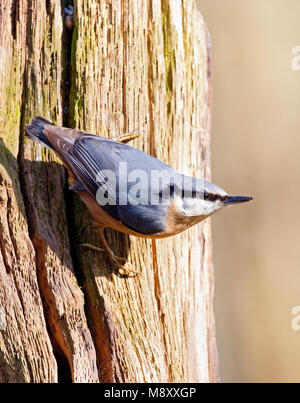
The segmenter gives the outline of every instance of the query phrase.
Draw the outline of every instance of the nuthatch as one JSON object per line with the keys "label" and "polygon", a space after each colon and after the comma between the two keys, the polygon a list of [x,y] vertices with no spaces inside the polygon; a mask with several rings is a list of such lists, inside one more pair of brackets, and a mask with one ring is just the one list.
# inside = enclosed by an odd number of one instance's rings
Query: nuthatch
{"label": "nuthatch", "polygon": [[[79,194],[95,221],[105,250],[110,261],[119,270],[138,273],[134,270],[124,269],[125,259],[116,257],[108,245],[104,233],[104,228],[109,227],[127,234],[142,237],[156,239],[175,235],[198,223],[224,207],[252,200],[252,197],[234,196],[229,195],[221,188],[216,185],[206,181],[183,175],[159,160],[139,150],[129,146],[125,143],[139,136],[138,134],[126,134],[113,139],[98,136],[82,131],[56,126],[42,117],[36,117],[26,128],[26,134],[33,140],[40,143],[56,152],[69,172],[68,178],[69,188]],[[103,250],[88,244],[84,244],[94,250]]]}
{"label": "nuthatch", "polygon": [[72,30],[73,28],[73,21],[74,17],[73,12],[74,14],[74,7],[71,5],[69,5],[64,8],[64,15],[65,13],[64,22],[65,26],[68,30]]}

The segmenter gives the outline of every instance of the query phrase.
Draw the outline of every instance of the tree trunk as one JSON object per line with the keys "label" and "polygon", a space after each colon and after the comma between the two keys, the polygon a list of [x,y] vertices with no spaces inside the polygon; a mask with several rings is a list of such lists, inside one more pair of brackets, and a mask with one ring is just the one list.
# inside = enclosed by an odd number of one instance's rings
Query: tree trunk
{"label": "tree trunk", "polygon": [[64,28],[64,7],[71,1],[49,0],[2,0],[0,7],[0,311],[0,382],[106,382],[212,382],[218,379],[214,318],[212,309],[213,287],[210,223],[207,221],[173,238],[155,241],[127,236],[107,229],[106,236],[115,253],[128,258],[128,263],[143,274],[135,278],[121,278],[115,275],[105,255],[82,249],[78,245],[87,242],[101,246],[90,216],[78,197],[67,190],[65,170],[54,153],[23,138],[25,125],[37,114],[55,122],[111,137],[128,131],[137,131],[143,135],[133,145],[162,160],[185,174],[210,178],[210,156],[209,147],[211,79],[209,41],[205,24],[192,0],[125,0],[119,1],[77,0],[74,4],[73,31]]}

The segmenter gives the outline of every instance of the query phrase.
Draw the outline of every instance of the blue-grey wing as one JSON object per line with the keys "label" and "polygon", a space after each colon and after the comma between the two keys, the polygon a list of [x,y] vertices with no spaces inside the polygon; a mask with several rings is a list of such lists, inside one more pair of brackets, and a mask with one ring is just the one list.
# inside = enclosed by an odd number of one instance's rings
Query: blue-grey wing
{"label": "blue-grey wing", "polygon": [[[104,210],[115,219],[122,222],[131,229],[142,234],[153,234],[164,230],[168,208],[167,204],[157,203],[159,199],[158,190],[151,185],[152,173],[164,172],[164,178],[167,172],[178,174],[177,172],[159,160],[141,151],[127,145],[96,136],[84,136],[75,141],[72,153],[72,166],[77,176],[89,192],[93,195]],[[110,193],[109,203],[105,204],[99,201],[100,199],[105,202],[108,193]],[[127,180],[126,184],[122,183],[123,179]],[[109,172],[113,174],[114,178],[110,177]],[[154,193],[156,197],[152,200]]]}

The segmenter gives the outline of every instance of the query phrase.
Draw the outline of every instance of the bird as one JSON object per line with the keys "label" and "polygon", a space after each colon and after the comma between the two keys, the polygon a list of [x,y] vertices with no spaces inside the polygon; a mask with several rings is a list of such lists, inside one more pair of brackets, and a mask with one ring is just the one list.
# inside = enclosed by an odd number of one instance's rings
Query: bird
{"label": "bird", "polygon": [[105,237],[104,229],[108,227],[126,234],[144,238],[157,239],[176,235],[197,224],[223,208],[229,206],[250,201],[254,197],[229,195],[223,188],[202,179],[184,175],[158,159],[126,143],[140,136],[138,133],[126,133],[114,138],[107,138],[80,130],[57,126],[43,117],[37,116],[26,126],[25,133],[27,137],[54,151],[61,160],[68,172],[68,188],[78,194],[93,218],[104,249],[88,244],[80,245],[95,251],[106,252],[108,259],[117,272],[127,275],[137,275],[139,271],[132,268],[124,268],[127,259],[116,256],[111,249]]}
{"label": "bird", "polygon": [[74,7],[71,5],[69,5],[64,8],[64,23],[67,30],[71,31],[73,29],[74,11]]}

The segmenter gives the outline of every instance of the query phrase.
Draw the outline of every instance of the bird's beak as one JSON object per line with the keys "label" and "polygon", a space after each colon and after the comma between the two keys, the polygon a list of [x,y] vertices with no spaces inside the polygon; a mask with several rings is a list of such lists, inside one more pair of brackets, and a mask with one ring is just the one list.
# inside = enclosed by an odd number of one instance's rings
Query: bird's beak
{"label": "bird's beak", "polygon": [[225,206],[226,205],[235,204],[244,203],[253,200],[253,197],[237,196],[229,196],[227,200],[224,201]]}

